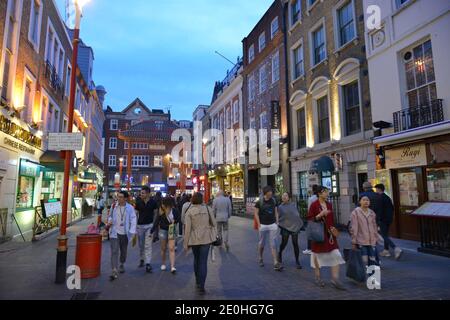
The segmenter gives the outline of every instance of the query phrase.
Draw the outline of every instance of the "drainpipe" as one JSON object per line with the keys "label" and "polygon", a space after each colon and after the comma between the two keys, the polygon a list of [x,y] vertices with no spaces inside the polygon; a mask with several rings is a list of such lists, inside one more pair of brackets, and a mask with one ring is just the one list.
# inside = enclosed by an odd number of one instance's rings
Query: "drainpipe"
{"label": "drainpipe", "polygon": [[[285,67],[284,71],[285,78],[286,100],[287,125],[288,127],[288,147],[287,145],[288,158],[289,159],[291,155],[292,137],[291,132],[292,134],[291,127],[291,118],[289,92],[289,79],[288,56],[288,31],[286,17],[288,11],[287,10],[289,3],[288,1],[281,0],[282,10],[282,23],[283,37],[284,51]],[[289,191],[292,195],[292,162],[288,159],[289,172],[288,176],[289,178]]]}

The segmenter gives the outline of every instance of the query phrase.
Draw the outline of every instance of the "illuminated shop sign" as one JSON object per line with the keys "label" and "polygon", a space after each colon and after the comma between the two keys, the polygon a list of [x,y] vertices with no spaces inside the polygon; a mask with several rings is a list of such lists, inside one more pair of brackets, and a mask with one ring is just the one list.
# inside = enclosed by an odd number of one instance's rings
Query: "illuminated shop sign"
{"label": "illuminated shop sign", "polygon": [[41,148],[42,144],[42,140],[28,131],[4,117],[5,116],[0,116],[0,131],[1,131],[15,138],[36,148]]}

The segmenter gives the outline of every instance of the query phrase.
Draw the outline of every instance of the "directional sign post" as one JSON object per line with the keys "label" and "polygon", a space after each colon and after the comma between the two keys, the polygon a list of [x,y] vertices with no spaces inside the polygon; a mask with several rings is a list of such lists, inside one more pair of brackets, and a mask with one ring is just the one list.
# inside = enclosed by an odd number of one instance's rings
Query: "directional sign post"
{"label": "directional sign post", "polygon": [[53,151],[82,151],[83,145],[83,133],[49,133],[49,143],[48,150]]}

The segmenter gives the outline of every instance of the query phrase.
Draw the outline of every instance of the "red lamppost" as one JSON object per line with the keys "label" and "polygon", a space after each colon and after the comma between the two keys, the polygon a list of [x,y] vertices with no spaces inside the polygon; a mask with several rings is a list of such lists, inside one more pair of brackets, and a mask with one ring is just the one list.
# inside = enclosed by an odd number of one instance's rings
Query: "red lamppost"
{"label": "red lamppost", "polygon": [[[58,243],[56,265],[56,278],[55,283],[60,284],[65,283],[66,279],[67,257],[67,253],[68,249],[67,242],[68,239],[66,234],[67,230],[67,213],[68,207],[69,185],[70,174],[72,155],[72,151],[65,151],[64,181],[63,190],[62,216],[61,221],[60,234],[58,237]],[[74,120],[75,100],[76,79],[77,69],[78,50],[82,10],[83,6],[90,0],[75,0],[75,12],[76,10],[75,25],[73,39],[73,48],[72,63],[73,71],[71,75],[68,122],[68,133],[72,133]]]}

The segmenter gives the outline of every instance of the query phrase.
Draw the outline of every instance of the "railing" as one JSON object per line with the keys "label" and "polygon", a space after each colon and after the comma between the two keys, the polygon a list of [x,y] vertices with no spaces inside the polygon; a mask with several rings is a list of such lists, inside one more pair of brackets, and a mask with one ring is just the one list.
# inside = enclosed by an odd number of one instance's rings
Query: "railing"
{"label": "railing", "polygon": [[8,210],[7,208],[4,208],[0,209],[0,240],[6,237],[7,218],[8,214]]}
{"label": "railing", "polygon": [[55,67],[47,60],[46,62],[45,69],[45,76],[49,81],[50,86],[59,94],[64,95],[64,87],[63,83],[59,77]]}
{"label": "railing", "polygon": [[[346,223],[345,221],[341,221],[341,220],[340,197],[336,195],[330,195],[329,199],[327,200],[331,202],[333,208],[334,218],[334,222],[337,227],[341,229],[345,229]],[[293,197],[297,204],[297,207],[300,213],[301,218],[305,221],[307,220],[308,212],[308,201],[309,197],[305,196],[298,196],[298,195]]]}
{"label": "railing", "polygon": [[394,113],[394,124],[395,132],[399,132],[411,129],[418,128],[428,125],[438,123],[444,121],[443,101],[441,99],[430,101],[429,105],[413,107]]}

